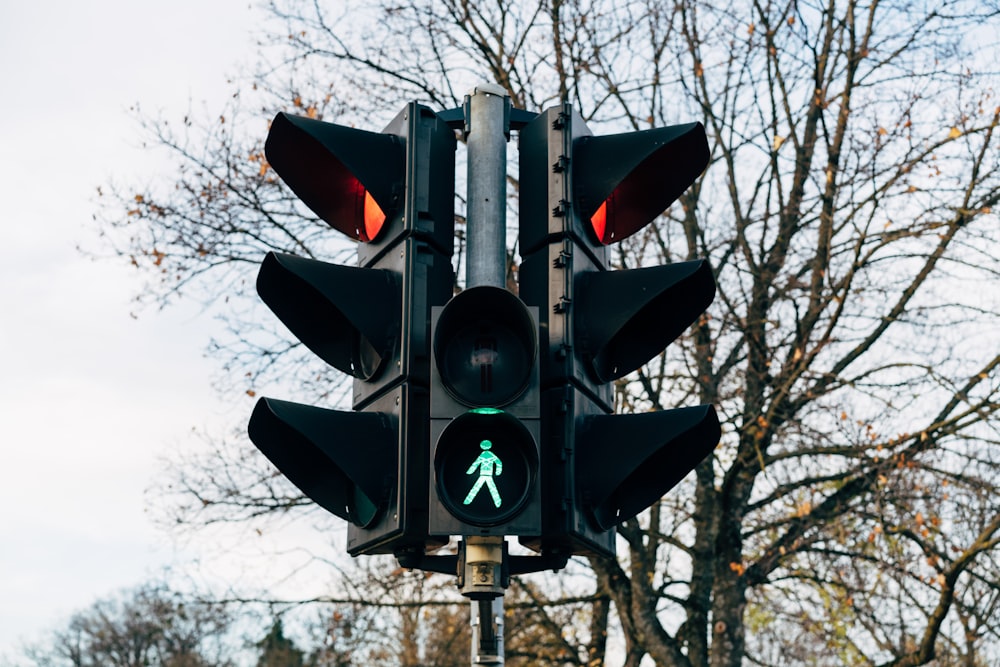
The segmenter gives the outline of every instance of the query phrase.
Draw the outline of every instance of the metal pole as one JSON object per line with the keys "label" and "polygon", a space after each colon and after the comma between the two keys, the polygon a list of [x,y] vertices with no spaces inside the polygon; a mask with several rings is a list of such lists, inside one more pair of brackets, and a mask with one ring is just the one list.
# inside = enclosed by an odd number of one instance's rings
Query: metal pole
{"label": "metal pole", "polygon": [[468,536],[460,545],[463,566],[461,592],[471,599],[471,665],[504,665],[503,632],[503,597],[506,586],[504,567],[507,554],[504,538],[497,536]]}
{"label": "metal pole", "polygon": [[[483,286],[506,287],[506,149],[510,100],[502,86],[494,84],[480,84],[468,95],[466,116],[467,140],[467,174],[466,287]],[[503,538],[470,538],[466,542],[466,593],[471,598],[471,665],[504,665],[503,632],[503,588],[498,581],[503,559]],[[493,592],[474,592],[478,586]]]}
{"label": "metal pole", "polygon": [[507,133],[506,120],[509,116],[510,100],[502,86],[492,84],[479,84],[468,96],[467,175],[468,182],[467,213],[466,282],[467,287],[486,285],[504,288],[506,284],[506,151]]}
{"label": "metal pole", "polygon": [[471,605],[471,630],[472,634],[471,651],[471,663],[473,667],[480,665],[504,665],[504,648],[503,644],[504,628],[503,620],[504,616],[503,597],[498,597],[491,600],[472,600]]}

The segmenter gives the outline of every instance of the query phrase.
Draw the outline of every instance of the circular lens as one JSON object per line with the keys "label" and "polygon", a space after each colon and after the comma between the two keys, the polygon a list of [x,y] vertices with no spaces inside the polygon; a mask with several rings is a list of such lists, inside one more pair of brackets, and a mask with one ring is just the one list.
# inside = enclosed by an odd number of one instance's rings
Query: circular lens
{"label": "circular lens", "polygon": [[353,487],[352,494],[353,504],[348,508],[349,516],[349,520],[356,525],[363,528],[370,526],[379,514],[379,507],[372,502],[369,498],[356,487]]}
{"label": "circular lens", "polygon": [[436,361],[443,383],[454,398],[471,406],[502,406],[516,399],[529,384],[537,347],[534,323],[526,307],[517,297],[503,289],[489,286],[480,286],[466,290],[452,299],[441,313],[436,328],[434,342]]}
{"label": "circular lens", "polygon": [[384,357],[365,336],[355,333],[352,342],[351,356],[352,375],[363,380],[370,380],[379,373],[384,361]]}
{"label": "circular lens", "polygon": [[440,435],[436,449],[435,466],[438,495],[446,509],[463,522],[481,526],[492,526],[506,522],[521,512],[528,500],[538,465],[538,456],[532,435],[519,419],[501,411],[489,412],[469,412],[454,419]]}

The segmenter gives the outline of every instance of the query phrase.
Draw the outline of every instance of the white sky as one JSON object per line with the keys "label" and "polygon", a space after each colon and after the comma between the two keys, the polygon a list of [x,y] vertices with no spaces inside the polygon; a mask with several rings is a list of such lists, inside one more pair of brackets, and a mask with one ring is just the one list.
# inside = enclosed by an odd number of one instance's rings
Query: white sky
{"label": "white sky", "polygon": [[130,315],[140,276],[121,263],[85,260],[75,246],[100,247],[91,223],[96,185],[162,173],[166,164],[138,147],[138,128],[126,111],[134,103],[175,116],[183,114],[191,101],[218,107],[229,90],[225,78],[253,56],[253,23],[261,17],[245,0],[94,0],[50,2],[3,2],[0,6],[0,294],[0,471],[0,659],[15,654],[21,640],[34,639],[101,597],[144,581],[172,559],[171,543],[147,520],[144,493],[157,473],[157,459],[184,440],[192,427],[235,422],[234,413],[248,405],[224,405],[208,386],[213,364],[202,356],[214,322],[191,308],[140,311],[138,320]]}

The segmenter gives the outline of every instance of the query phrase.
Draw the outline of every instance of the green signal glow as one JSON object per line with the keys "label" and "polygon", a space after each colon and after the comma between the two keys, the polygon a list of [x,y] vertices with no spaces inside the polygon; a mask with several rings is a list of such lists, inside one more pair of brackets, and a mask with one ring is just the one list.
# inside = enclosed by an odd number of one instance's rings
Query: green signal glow
{"label": "green signal glow", "polygon": [[471,413],[489,415],[502,414],[504,411],[496,408],[486,407],[481,407],[470,410]]}
{"label": "green signal glow", "polygon": [[466,475],[472,475],[479,469],[479,477],[465,498],[463,504],[467,505],[471,504],[478,493],[484,485],[488,488],[491,497],[496,508],[500,508],[502,503],[501,496],[493,479],[494,475],[499,476],[502,472],[503,465],[499,457],[490,451],[492,444],[490,440],[481,440],[480,447],[483,451],[466,471]]}

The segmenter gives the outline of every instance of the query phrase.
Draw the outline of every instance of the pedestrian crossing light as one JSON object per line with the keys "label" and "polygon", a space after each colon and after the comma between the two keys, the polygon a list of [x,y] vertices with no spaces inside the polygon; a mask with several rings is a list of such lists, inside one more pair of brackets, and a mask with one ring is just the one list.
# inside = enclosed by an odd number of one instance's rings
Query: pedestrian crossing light
{"label": "pedestrian crossing light", "polygon": [[519,514],[531,496],[533,478],[537,469],[537,452],[532,434],[517,418],[499,409],[484,408],[471,410],[455,418],[438,439],[435,461],[438,497],[446,510],[463,523],[483,528],[501,525]]}
{"label": "pedestrian crossing light", "polygon": [[472,474],[479,468],[483,469],[478,479],[464,500],[463,505],[468,506],[473,502],[484,482],[487,484],[494,506],[499,509],[502,504],[502,498],[493,480],[494,468],[496,476],[502,474],[503,467],[502,462],[495,454],[489,451],[492,447],[491,441],[485,439],[479,444],[483,452],[473,463],[465,473]]}
{"label": "pedestrian crossing light", "polygon": [[430,524],[430,535],[523,535],[540,530],[538,410],[538,309],[526,307],[514,294],[502,288],[486,285],[469,288],[452,298],[444,307],[432,309],[431,442],[433,446]]}

